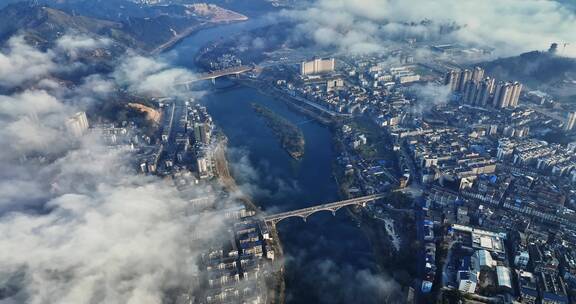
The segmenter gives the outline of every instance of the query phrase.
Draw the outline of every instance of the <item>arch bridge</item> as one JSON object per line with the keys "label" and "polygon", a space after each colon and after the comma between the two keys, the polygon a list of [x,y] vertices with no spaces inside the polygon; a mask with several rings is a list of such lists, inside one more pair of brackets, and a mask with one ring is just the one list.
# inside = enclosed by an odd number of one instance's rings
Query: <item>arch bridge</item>
{"label": "arch bridge", "polygon": [[234,75],[238,76],[240,74],[251,71],[256,67],[245,65],[242,66],[239,66],[225,69],[212,71],[207,73],[200,74],[195,78],[191,80],[185,82],[177,83],[177,85],[186,87],[187,89],[193,83],[199,81],[206,80],[210,80],[214,82],[216,78],[225,76]]}
{"label": "arch bridge", "polygon": [[322,204],[314,206],[296,210],[294,210],[266,216],[263,219],[266,224],[274,226],[279,222],[285,219],[293,217],[300,217],[305,221],[311,215],[317,212],[324,211],[331,211],[334,216],[336,212],[343,207],[355,205],[364,207],[368,203],[382,198],[386,196],[386,193],[380,193],[382,194],[377,194],[354,198],[330,203]]}

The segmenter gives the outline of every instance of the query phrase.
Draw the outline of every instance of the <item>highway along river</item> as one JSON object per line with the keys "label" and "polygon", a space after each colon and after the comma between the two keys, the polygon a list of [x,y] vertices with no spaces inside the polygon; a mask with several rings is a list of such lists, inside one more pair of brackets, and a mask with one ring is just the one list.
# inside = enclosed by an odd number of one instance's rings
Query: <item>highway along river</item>
{"label": "highway along river", "polygon": [[[337,186],[332,174],[332,166],[336,155],[332,148],[331,132],[328,128],[291,109],[284,103],[248,87],[233,85],[223,89],[221,84],[227,81],[219,79],[215,87],[207,85],[209,92],[201,100],[207,107],[210,114],[229,139],[228,157],[232,165],[232,173],[239,184],[250,185],[255,202],[270,212],[285,211],[338,200]],[[286,258],[286,289],[287,303],[382,303],[377,295],[381,290],[381,279],[377,276],[374,258],[368,241],[356,223],[349,218],[346,210],[341,209],[334,218],[330,212],[321,212],[313,215],[305,222],[298,218],[287,219],[277,225]],[[304,157],[298,161],[292,159],[281,147],[279,141],[251,107],[253,102],[266,106],[287,119],[299,125],[304,133],[306,144]],[[261,19],[253,19],[245,23],[220,26],[202,31],[185,39],[164,55],[178,64],[196,71],[193,60],[200,47],[214,39],[230,36],[240,31],[257,27],[264,23]]]}

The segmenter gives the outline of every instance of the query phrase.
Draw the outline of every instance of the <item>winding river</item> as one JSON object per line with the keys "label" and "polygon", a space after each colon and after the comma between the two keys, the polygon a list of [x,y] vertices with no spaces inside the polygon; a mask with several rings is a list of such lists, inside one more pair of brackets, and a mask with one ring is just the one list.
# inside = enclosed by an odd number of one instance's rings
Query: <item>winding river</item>
{"label": "winding river", "polygon": [[[207,86],[208,92],[201,100],[207,107],[217,126],[221,128],[229,140],[228,156],[232,165],[232,172],[235,178],[263,209],[273,212],[300,208],[324,202],[338,200],[337,185],[331,171],[336,155],[332,147],[331,133],[328,128],[289,108],[286,104],[249,87],[227,84],[225,80],[218,80],[216,86]],[[328,213],[317,213],[304,222],[300,219],[289,219],[277,224],[286,257],[286,303],[377,303],[377,297],[372,294],[379,286],[372,286],[377,280],[373,278],[376,268],[371,248],[365,236],[344,210],[340,210],[335,217]],[[224,25],[201,31],[185,39],[163,55],[176,64],[195,70],[194,58],[200,47],[211,41],[266,24],[267,18],[261,17],[243,23]],[[292,122],[299,125],[304,133],[306,144],[304,157],[299,161],[294,160],[281,147],[279,141],[251,107],[253,102],[266,106]]]}

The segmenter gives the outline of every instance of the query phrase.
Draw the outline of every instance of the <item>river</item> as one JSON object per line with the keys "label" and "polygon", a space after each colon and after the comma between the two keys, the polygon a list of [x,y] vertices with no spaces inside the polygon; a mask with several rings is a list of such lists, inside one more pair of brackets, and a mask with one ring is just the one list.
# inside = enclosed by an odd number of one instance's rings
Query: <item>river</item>
{"label": "river", "polygon": [[[229,157],[233,176],[263,209],[271,212],[295,209],[330,201],[338,200],[337,184],[331,172],[336,156],[332,146],[332,134],[328,128],[291,109],[284,103],[261,93],[252,88],[236,85],[226,86],[227,80],[218,80],[215,87],[207,86],[208,93],[200,100],[206,105],[216,124],[229,138]],[[286,303],[375,303],[380,301],[376,295],[380,290],[374,258],[368,240],[343,209],[334,216],[330,213],[313,214],[306,223],[296,217],[277,224],[286,259]],[[220,37],[227,37],[241,31],[258,27],[267,22],[265,18],[256,18],[244,23],[225,25],[201,31],[183,40],[163,56],[175,63],[196,71],[193,61],[196,53],[202,45]],[[300,161],[293,160],[281,147],[279,141],[251,107],[252,101],[264,105],[302,128],[306,142],[305,155]]]}

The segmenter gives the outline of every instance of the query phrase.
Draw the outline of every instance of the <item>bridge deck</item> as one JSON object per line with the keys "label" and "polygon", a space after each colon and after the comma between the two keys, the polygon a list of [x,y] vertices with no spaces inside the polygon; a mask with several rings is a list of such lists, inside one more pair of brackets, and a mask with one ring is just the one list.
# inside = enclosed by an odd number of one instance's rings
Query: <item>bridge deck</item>
{"label": "bridge deck", "polygon": [[177,85],[185,85],[204,80],[213,79],[229,75],[232,75],[244,73],[250,71],[254,69],[252,66],[238,66],[240,67],[236,67],[227,69],[219,70],[201,74],[197,77],[189,81],[186,81],[181,83],[177,83]]}
{"label": "bridge deck", "polygon": [[382,198],[388,194],[383,193],[381,194],[377,194],[354,198],[346,200],[330,203],[322,204],[310,207],[280,213],[266,216],[264,217],[264,221],[268,222],[272,222],[281,220],[286,218],[299,216],[300,217],[306,217],[316,212],[321,211],[327,211],[325,210],[335,211],[345,206],[362,204],[365,203]]}

